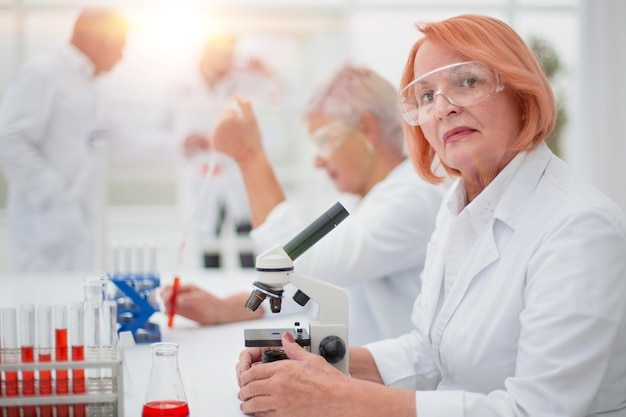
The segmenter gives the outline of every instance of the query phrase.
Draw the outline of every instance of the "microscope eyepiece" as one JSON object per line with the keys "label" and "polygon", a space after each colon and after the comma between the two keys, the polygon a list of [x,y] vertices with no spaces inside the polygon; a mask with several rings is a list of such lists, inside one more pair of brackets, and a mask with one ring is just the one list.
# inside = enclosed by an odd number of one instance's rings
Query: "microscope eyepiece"
{"label": "microscope eyepiece", "polygon": [[293,261],[318,241],[331,231],[349,215],[348,211],[338,202],[320,216],[289,242],[283,246],[284,250]]}

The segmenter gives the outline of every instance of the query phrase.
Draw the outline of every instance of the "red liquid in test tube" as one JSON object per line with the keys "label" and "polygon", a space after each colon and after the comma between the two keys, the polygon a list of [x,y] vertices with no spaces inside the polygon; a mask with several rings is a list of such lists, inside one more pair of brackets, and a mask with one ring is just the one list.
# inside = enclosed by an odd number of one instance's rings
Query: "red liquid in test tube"
{"label": "red liquid in test tube", "polygon": [[[84,307],[82,302],[75,302],[70,305],[70,326],[71,348],[71,361],[84,361]],[[75,394],[85,394],[85,376],[84,369],[74,368],[72,371],[72,392]],[[86,408],[85,404],[73,404],[73,417],[85,417],[86,413]]]}
{"label": "red liquid in test tube", "polygon": [[[51,362],[53,349],[52,330],[53,326],[52,319],[52,307],[48,305],[43,305],[38,307],[38,357],[37,359],[39,363],[47,363]],[[39,369],[38,373],[39,377],[39,392],[40,396],[48,396],[52,394],[52,371],[49,369]],[[39,405],[39,417],[53,417],[53,407],[50,405]]]}
{"label": "red liquid in test tube", "polygon": [[[23,304],[21,308],[20,326],[21,328],[21,359],[22,363],[34,363],[35,322],[35,309],[34,304]],[[35,396],[35,372],[32,370],[22,370],[22,394],[24,397]],[[37,417],[36,406],[22,406],[23,417]]]}
{"label": "red liquid in test tube", "polygon": [[[67,311],[65,305],[57,305],[54,310],[54,315],[55,347],[55,358],[56,362],[68,362],[68,340],[67,317]],[[56,369],[55,373],[56,377],[56,391],[57,395],[67,395],[69,392],[69,388],[68,369]],[[69,405],[65,404],[60,404],[56,406],[56,417],[69,417]]]}
{"label": "red liquid in test tube", "polygon": [[[48,369],[39,369],[39,392],[41,396],[48,396],[52,394],[52,371]],[[52,406],[50,405],[41,405],[39,408],[41,417],[52,417],[53,413]],[[51,362],[52,358],[52,353],[38,353],[38,363],[46,363]]]}
{"label": "red liquid in test tube", "polygon": [[[2,361],[6,364],[17,364],[20,360],[20,353],[17,340],[17,317],[15,308],[4,308],[1,310],[2,320]],[[4,370],[5,384],[5,397],[17,397],[19,393],[18,371],[12,371]],[[5,409],[5,417],[20,417],[19,407],[15,406],[7,406]]]}
{"label": "red liquid in test tube", "polygon": [[[5,371],[5,393],[6,397],[16,397],[19,395],[18,388],[18,371]],[[8,406],[5,408],[7,417],[19,417],[19,407],[15,406]]]}
{"label": "red liquid in test tube", "polygon": [[[35,372],[31,370],[27,371],[25,369],[22,373],[22,395],[26,397],[35,395]],[[34,346],[25,346],[23,345],[21,349],[21,357],[23,363],[34,363]],[[23,406],[22,409],[23,413],[23,417],[37,417],[36,406]]]}

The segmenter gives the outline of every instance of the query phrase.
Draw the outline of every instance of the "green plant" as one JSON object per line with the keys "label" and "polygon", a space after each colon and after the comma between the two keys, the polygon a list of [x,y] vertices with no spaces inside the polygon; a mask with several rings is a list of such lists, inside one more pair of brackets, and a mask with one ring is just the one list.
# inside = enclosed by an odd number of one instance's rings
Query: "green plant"
{"label": "green plant", "polygon": [[568,117],[564,94],[557,86],[558,79],[564,72],[564,67],[556,49],[547,40],[537,37],[531,37],[529,41],[529,45],[539,60],[543,67],[547,77],[551,84],[555,95],[557,108],[557,121],[554,129],[546,139],[547,144],[555,154],[562,156],[562,135],[567,124]]}

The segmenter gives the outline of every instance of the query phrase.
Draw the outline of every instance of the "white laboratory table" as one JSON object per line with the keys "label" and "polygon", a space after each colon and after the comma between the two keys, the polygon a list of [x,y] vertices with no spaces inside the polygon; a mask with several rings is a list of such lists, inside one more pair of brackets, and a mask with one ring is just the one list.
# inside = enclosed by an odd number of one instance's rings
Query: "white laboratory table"
{"label": "white laboratory table", "polygon": [[[243,329],[248,328],[271,328],[292,327],[295,320],[307,323],[308,317],[306,313],[278,314],[259,320],[215,326],[202,327],[177,315],[173,328],[167,328],[165,317],[159,312],[153,318],[161,323],[162,341],[179,343],[179,366],[191,415],[215,415],[220,417],[243,416],[239,408],[235,370],[235,366],[240,352],[244,347]],[[24,302],[39,304],[62,304],[83,299],[81,278],[91,274],[70,274],[43,273],[22,275],[0,274],[0,307],[17,307]],[[149,344],[139,344],[125,349],[124,371],[125,375],[125,387],[124,404],[125,416],[132,417],[140,416],[151,367],[151,353]],[[218,295],[225,295],[240,291],[250,291],[255,276],[253,271],[225,275],[219,271],[191,271],[187,273],[180,273],[181,282],[191,282],[211,290]],[[172,274],[161,274],[161,284],[170,283]]]}

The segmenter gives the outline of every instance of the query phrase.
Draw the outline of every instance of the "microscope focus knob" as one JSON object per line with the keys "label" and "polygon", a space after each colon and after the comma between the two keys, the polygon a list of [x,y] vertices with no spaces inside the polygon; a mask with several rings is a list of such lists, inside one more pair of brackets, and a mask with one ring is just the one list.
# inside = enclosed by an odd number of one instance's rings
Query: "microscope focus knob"
{"label": "microscope focus knob", "polygon": [[305,306],[311,298],[306,294],[300,290],[296,290],[298,291],[293,295],[292,299],[301,306]]}
{"label": "microscope focus knob", "polygon": [[326,359],[328,363],[334,364],[339,362],[345,357],[346,353],[346,346],[343,340],[339,337],[334,335],[325,337],[320,343],[319,347],[319,351],[320,355]]}

